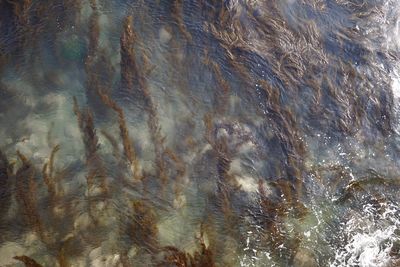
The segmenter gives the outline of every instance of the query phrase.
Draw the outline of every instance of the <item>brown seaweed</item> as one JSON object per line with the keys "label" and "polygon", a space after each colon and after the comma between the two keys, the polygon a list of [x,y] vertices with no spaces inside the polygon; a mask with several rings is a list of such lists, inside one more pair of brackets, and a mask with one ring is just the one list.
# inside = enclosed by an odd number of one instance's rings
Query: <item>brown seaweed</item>
{"label": "brown seaweed", "polygon": [[5,216],[8,210],[11,203],[11,187],[10,174],[11,174],[10,170],[10,166],[8,161],[5,155],[0,150],[0,200],[1,198],[0,205],[0,216],[3,217]]}
{"label": "brown seaweed", "polygon": [[[257,107],[256,114],[245,111],[258,123],[260,119],[269,127],[265,145],[276,142],[283,156],[275,171],[274,180],[268,183],[276,192],[273,199],[265,190],[262,180],[259,185],[260,214],[256,214],[262,246],[270,246],[274,258],[282,258],[282,245],[296,254],[301,240],[297,232],[291,236],[285,231],[286,219],[294,214],[295,219],[301,219],[307,210],[302,204],[303,178],[307,175],[303,161],[307,156],[303,132],[311,120],[317,120],[321,129],[351,137],[367,124],[375,125],[385,137],[391,132],[392,100],[369,80],[380,80],[381,72],[366,80],[356,63],[327,54],[322,36],[315,22],[298,17],[299,23],[288,22],[279,0],[257,3],[258,11],[253,6],[240,3],[240,10],[235,10],[234,1],[207,0],[200,2],[208,21],[203,23],[213,38],[206,41],[223,64],[207,57],[205,64],[213,78],[214,106],[204,117],[205,139],[211,146],[212,171],[216,172],[217,188],[214,199],[205,204],[211,214],[209,227],[216,232],[210,249],[201,239],[198,250],[192,254],[172,246],[161,247],[158,241],[157,212],[161,210],[168,212],[169,203],[161,196],[153,196],[153,180],[141,187],[126,180],[114,188],[122,187],[132,194],[149,197],[127,202],[131,211],[127,229],[123,229],[134,244],[150,253],[152,262],[159,260],[156,254],[161,252],[165,256],[157,266],[215,266],[214,256],[225,256],[217,246],[226,243],[225,236],[237,240],[242,228],[237,226],[235,198],[236,180],[230,173],[232,162],[236,159],[238,146],[232,148],[229,138],[217,138],[213,118],[237,114],[228,113],[230,94],[234,88],[242,102]],[[175,181],[174,194],[181,194],[183,177],[193,169],[186,169],[184,157],[167,146],[161,129],[156,98],[152,97],[148,79],[154,68],[150,52],[141,47],[139,35],[144,33],[139,25],[136,35],[134,25],[145,24],[141,16],[124,18],[120,44],[121,87],[129,92],[129,97],[142,102],[155,154],[156,175],[140,172],[139,160],[123,108],[111,96],[113,70],[106,50],[100,48],[100,12],[108,3],[94,0],[88,0],[92,10],[89,21],[87,56],[85,60],[87,102],[99,99],[117,115],[120,141],[113,132],[102,132],[111,145],[119,166],[128,162],[135,181],[157,176],[164,189]],[[58,33],[69,32],[69,20],[78,18],[83,1],[78,0],[52,1],[6,0],[12,4],[22,55],[30,45],[27,41],[35,42],[44,25],[52,28],[44,38],[56,43]],[[100,117],[95,104],[81,110],[74,98],[74,106],[85,150],[87,173],[86,179],[89,203],[96,198],[89,193],[99,183],[104,192],[109,190],[106,184],[106,163],[101,157],[95,119]],[[22,165],[16,172],[16,202],[27,225],[40,235],[44,232],[38,207],[36,172],[32,162],[18,152]],[[371,173],[354,181],[348,181],[349,173],[342,167],[329,169],[333,177],[331,183],[335,189],[345,184],[338,201],[342,204],[360,192],[366,192],[371,187],[383,187],[399,186],[399,181]],[[186,66],[199,58],[195,51],[193,58],[177,61],[176,53],[169,53],[171,68],[177,68],[177,82],[186,106],[196,102],[197,107],[189,107],[193,115],[201,114],[202,99],[192,96],[192,87],[196,82],[189,79],[192,69]],[[50,156],[42,170],[43,179],[51,204],[60,194],[57,182],[67,174],[55,170],[54,163],[59,146],[54,146]],[[0,178],[1,214],[7,213],[11,191],[9,181],[13,175],[7,158],[0,152]],[[175,0],[167,5],[172,8],[173,23],[181,35],[190,44],[194,38],[185,24],[186,4],[183,0]],[[205,140],[197,140],[189,134],[182,146],[175,151],[192,153],[201,150]],[[347,53],[346,40],[363,40],[352,30],[345,30],[335,37],[339,48]],[[365,10],[364,5],[337,0],[337,5],[361,10],[350,19],[367,17],[377,11]],[[269,77],[261,81],[253,67],[253,55],[264,64]],[[63,245],[57,245],[57,259],[60,266],[68,266],[66,250]],[[319,10],[324,8],[325,2],[320,0],[302,1],[300,3]],[[197,47],[185,47],[176,38],[167,44],[172,51],[183,48],[192,49]],[[28,266],[41,266],[26,256],[14,257]],[[226,74],[233,70],[239,84],[233,88]],[[121,254],[122,266],[131,266],[127,251]],[[310,87],[309,102],[297,101]],[[220,206],[216,215],[213,206],[215,198]],[[254,97],[253,102],[246,103],[242,96]],[[140,0],[140,7],[147,8],[147,2]],[[315,173],[316,179],[322,179],[318,169]],[[116,206],[127,204],[117,199]],[[61,220],[65,219],[70,210],[61,216]],[[373,56],[370,50],[363,57]],[[122,142],[123,151],[120,150],[118,142]],[[253,27],[246,30],[246,22]],[[40,21],[36,26],[32,19]],[[228,71],[220,67],[226,64]],[[223,215],[224,223],[219,223]],[[225,239],[218,243],[217,238]]]}
{"label": "brown seaweed", "polygon": [[263,231],[261,237],[262,242],[270,247],[275,257],[279,258],[281,248],[287,246],[288,241],[285,235],[283,227],[283,223],[284,218],[288,216],[288,207],[285,202],[277,202],[269,199],[266,193],[264,183],[261,179],[259,182],[259,192],[261,213],[261,223]]}
{"label": "brown seaweed", "polygon": [[175,152],[168,148],[166,148],[164,152],[164,155],[170,157],[168,158],[172,159],[175,164],[176,171],[177,173],[175,179],[175,187],[174,189],[176,197],[177,195],[178,197],[182,190],[182,185],[181,185],[183,181],[182,181],[184,176],[186,172],[186,169],[183,161]]}
{"label": "brown seaweed", "polygon": [[94,120],[93,115],[89,109],[87,109],[83,112],[79,110],[79,107],[76,98],[74,98],[74,111],[77,117],[79,126],[81,130],[86,154],[86,162],[89,170],[88,171],[87,180],[88,190],[90,191],[97,181],[99,182],[103,193],[106,194],[108,190],[106,183],[106,176],[102,161],[98,153],[98,147],[99,147],[97,134],[94,125]]}
{"label": "brown seaweed", "polygon": [[240,187],[237,183],[236,178],[229,174],[230,167],[234,156],[236,152],[236,148],[229,148],[227,143],[228,141],[226,137],[217,138],[214,133],[215,131],[212,119],[212,115],[209,113],[204,116],[203,120],[205,125],[205,138],[207,142],[211,145],[215,154],[216,160],[217,184],[217,190],[216,194],[222,214],[224,215],[227,226],[227,229],[233,229],[230,225],[235,222],[234,217],[232,203],[231,204],[233,195]]}
{"label": "brown seaweed", "polygon": [[[302,164],[301,160],[304,156],[305,149],[300,137],[300,132],[296,123],[296,119],[291,111],[280,103],[280,93],[278,89],[271,86],[265,81],[259,81],[258,83],[265,93],[266,99],[266,105],[261,105],[260,108],[265,109],[259,114],[266,114],[268,118],[273,124],[274,132],[276,132],[276,136],[279,140],[283,151],[287,158],[287,180],[296,181],[297,185],[296,194],[301,197],[303,187],[301,174]],[[252,77],[251,72],[242,64],[238,63],[238,59],[241,55],[236,55],[230,51],[240,51],[239,49],[232,50],[232,44],[238,43],[228,39],[230,30],[234,31],[237,29],[218,29],[213,26],[209,29],[221,43],[225,43],[226,53],[232,56],[228,56],[229,61],[234,69],[239,73],[246,85],[251,86]],[[284,21],[278,19],[274,16],[274,20],[268,22],[263,20],[263,23],[268,23],[268,27],[262,27],[267,31],[262,33],[271,39],[278,37],[278,31],[282,31],[286,27]],[[289,80],[294,80],[294,76],[296,77],[303,76],[302,72],[296,73],[292,73],[283,70],[279,64],[273,67],[277,76],[289,87],[294,83]],[[298,58],[294,58],[289,54],[278,52],[276,54],[281,54],[281,65],[291,64],[290,69],[296,69],[299,64]],[[271,12],[276,12],[279,19],[279,9],[271,3]],[[278,46],[279,41],[269,43],[276,46],[274,49],[278,51],[282,48]],[[255,92],[248,92],[253,95]],[[245,49],[242,45],[240,49]],[[239,28],[237,31],[241,31]]]}
{"label": "brown seaweed", "polygon": [[157,108],[153,100],[144,74],[150,69],[146,67],[150,64],[147,56],[144,52],[142,56],[143,62],[145,67],[143,72],[139,70],[134,48],[136,42],[138,38],[133,29],[133,16],[127,16],[124,20],[123,32],[120,39],[121,49],[121,84],[128,89],[141,97],[144,104],[144,108],[148,114],[148,118],[147,122],[154,147],[155,155],[155,161],[157,168],[157,176],[164,185],[166,184],[167,178],[165,167],[166,164],[162,156],[165,149],[164,142],[165,137],[161,134],[161,130],[157,113]]}
{"label": "brown seaweed", "polygon": [[[45,27],[44,19],[42,19],[38,13],[37,6],[41,5],[35,1],[29,0],[15,1],[17,0],[8,0],[6,1],[2,1],[12,6],[13,14],[12,18],[9,18],[13,23],[15,34],[14,36],[16,41],[13,51],[17,57],[23,56],[21,58],[22,60],[25,55],[30,59],[32,63],[35,63],[36,56],[38,51],[40,38],[43,35]],[[21,67],[21,61],[16,63],[17,68]]]}
{"label": "brown seaweed", "polygon": [[264,181],[260,180],[258,189],[260,200],[261,215],[259,223],[260,222],[263,230],[261,239],[266,245],[270,246],[274,256],[277,258],[282,258],[282,253],[286,253],[285,257],[291,261],[292,261],[301,242],[301,234],[295,231],[292,237],[288,236],[287,235],[284,222],[285,218],[289,217],[293,206],[294,210],[294,216],[297,218],[301,218],[309,211],[299,202],[294,203],[292,197],[293,186],[287,181],[283,179],[279,179],[276,182],[269,184],[276,187],[281,191],[277,194],[284,194],[284,200],[272,200],[267,194],[265,190]]}
{"label": "brown seaweed", "polygon": [[149,114],[148,123],[152,141],[154,146],[155,156],[155,162],[157,166],[157,175],[164,186],[166,183],[168,178],[166,172],[166,165],[165,161],[162,156],[164,151],[166,149],[164,145],[165,137],[161,133],[161,129],[159,125],[156,108],[152,103],[150,96],[149,95],[149,99],[148,114]]}
{"label": "brown seaweed", "polygon": [[129,135],[129,131],[126,122],[124,113],[122,108],[118,106],[116,102],[110,98],[107,94],[101,91],[97,91],[100,97],[104,104],[116,112],[118,116],[118,121],[120,132],[120,136],[122,140],[124,150],[124,154],[126,158],[132,169],[134,181],[141,180],[141,176],[139,168],[139,162],[138,162],[135,150]]}
{"label": "brown seaweed", "polygon": [[86,176],[87,190],[87,206],[89,215],[93,221],[93,222],[97,223],[98,222],[97,218],[94,214],[92,208],[94,197],[92,193],[96,187],[100,188],[102,196],[107,196],[109,192],[108,183],[107,185],[106,178],[107,176],[105,170],[102,160],[98,152],[98,147],[99,147],[97,134],[94,125],[94,120],[93,116],[91,112],[88,108],[82,112],[79,108],[76,98],[74,96],[74,112],[77,117],[79,128],[80,128],[85,149],[86,159],[86,163],[88,171]]}
{"label": "brown seaweed", "polygon": [[219,88],[216,88],[215,93],[215,113],[219,115],[221,115],[225,112],[227,111],[229,98],[229,94],[231,90],[229,83],[224,78],[220,67],[216,62],[209,58],[208,52],[206,50],[205,55],[204,63],[209,66],[213,70],[214,76],[217,82],[217,84]]}
{"label": "brown seaweed", "polygon": [[120,41],[121,67],[121,83],[123,87],[133,92],[136,84],[142,88],[145,81],[143,76],[139,75],[139,71],[135,54],[135,45],[137,38],[133,28],[133,16],[128,16],[124,18],[123,27],[123,31],[121,35]]}
{"label": "brown seaweed", "polygon": [[196,239],[200,242],[198,244],[201,249],[197,250],[192,254],[182,251],[175,247],[171,246],[166,246],[161,249],[165,254],[164,259],[156,265],[160,267],[173,264],[174,266],[185,267],[212,267],[216,266],[213,253],[206,245],[203,238],[203,229],[201,229],[200,237]]}
{"label": "brown seaweed", "polygon": [[43,179],[47,187],[48,192],[50,196],[51,202],[55,200],[56,194],[56,189],[54,173],[54,162],[55,154],[59,151],[60,147],[61,146],[58,145],[54,146],[51,152],[50,158],[48,163],[45,163],[43,167],[42,172]]}
{"label": "brown seaweed", "polygon": [[336,202],[342,203],[352,198],[358,192],[363,192],[367,191],[367,187],[370,186],[392,187],[396,187],[400,186],[400,180],[397,178],[386,178],[381,175],[374,170],[370,169],[367,176],[362,177],[354,181],[352,181],[346,186],[344,188],[341,193],[340,197],[336,199]]}
{"label": "brown seaweed", "polygon": [[163,249],[166,253],[166,254],[162,262],[156,265],[160,267],[173,264],[174,266],[181,267],[212,267],[216,266],[213,259],[213,255],[212,251],[208,249],[204,243],[201,243],[201,247],[200,251],[196,251],[193,256],[191,254],[181,251],[174,247],[170,246],[164,247]]}
{"label": "brown seaweed", "polygon": [[17,151],[17,154],[21,161],[22,165],[17,171],[15,176],[16,182],[16,199],[19,206],[24,219],[28,226],[32,227],[39,237],[44,240],[45,238],[43,225],[38,211],[37,194],[37,184],[35,180],[35,169],[33,165],[24,155]]}
{"label": "brown seaweed", "polygon": [[38,263],[33,259],[27,256],[23,255],[24,256],[16,256],[13,258],[24,263],[26,267],[41,267],[43,266]]}
{"label": "brown seaweed", "polygon": [[57,259],[60,267],[68,267],[71,265],[68,262],[67,256],[65,254],[65,250],[64,246],[61,246],[57,255]]}
{"label": "brown seaweed", "polygon": [[183,1],[181,0],[174,0],[173,3],[172,14],[178,26],[178,28],[183,35],[190,44],[192,41],[192,36],[189,31],[188,31],[184,22],[183,15]]}
{"label": "brown seaweed", "polygon": [[24,26],[28,26],[30,23],[30,11],[32,7],[34,1],[30,0],[17,1],[13,0],[6,0],[13,5],[14,9],[14,14],[17,19],[19,25]]}
{"label": "brown seaweed", "polygon": [[266,103],[267,110],[271,117],[273,126],[278,134],[276,135],[280,142],[283,151],[287,158],[287,171],[288,179],[292,181],[296,181],[296,193],[298,198],[301,198],[303,185],[302,184],[301,170],[303,165],[302,160],[305,154],[305,149],[303,141],[300,137],[301,132],[296,124],[295,118],[293,114],[290,110],[281,107],[280,102],[280,91],[274,88],[264,81],[260,81],[260,85],[266,94]]}
{"label": "brown seaweed", "polygon": [[88,109],[83,112],[79,111],[79,107],[78,107],[76,99],[74,97],[74,111],[78,119],[78,122],[80,127],[83,134],[83,141],[85,146],[86,156],[88,162],[92,159],[96,157],[96,153],[98,148],[98,139],[94,125],[94,120],[92,112]]}
{"label": "brown seaweed", "polygon": [[145,248],[153,252],[155,252],[158,248],[158,229],[156,223],[156,216],[152,208],[142,200],[136,200],[132,202],[133,217],[132,220],[128,225],[128,234],[133,242],[137,245]]}
{"label": "brown seaweed", "polygon": [[91,61],[95,56],[98,49],[99,44],[100,28],[98,20],[99,18],[99,14],[97,9],[97,5],[95,0],[90,0],[90,5],[92,9],[92,13],[89,19],[89,43],[87,60],[86,64],[90,65]]}

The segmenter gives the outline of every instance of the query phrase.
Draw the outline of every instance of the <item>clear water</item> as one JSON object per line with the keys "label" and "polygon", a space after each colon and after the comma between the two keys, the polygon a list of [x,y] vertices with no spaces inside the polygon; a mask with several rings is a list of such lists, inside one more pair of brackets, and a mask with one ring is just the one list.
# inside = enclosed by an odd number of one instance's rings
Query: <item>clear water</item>
{"label": "clear water", "polygon": [[399,20],[400,7],[397,1],[291,0],[280,1],[254,0],[148,0],[125,1],[87,0],[7,0],[0,3],[0,266],[364,266],[398,266],[400,262],[400,210],[398,206],[400,183],[400,70],[398,65],[400,43]]}

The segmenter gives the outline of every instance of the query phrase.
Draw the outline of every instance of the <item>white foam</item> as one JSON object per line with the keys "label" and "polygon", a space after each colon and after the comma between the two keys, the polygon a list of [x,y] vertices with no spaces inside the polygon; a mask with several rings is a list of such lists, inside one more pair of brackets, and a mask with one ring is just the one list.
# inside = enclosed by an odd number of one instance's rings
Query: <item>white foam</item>
{"label": "white foam", "polygon": [[348,240],[344,245],[336,254],[333,263],[329,266],[334,267],[354,266],[367,267],[383,267],[388,266],[393,260],[390,255],[391,250],[394,243],[400,240],[396,233],[400,225],[400,218],[398,218],[398,210],[393,206],[386,206],[386,212],[378,216],[379,212],[370,205],[366,205],[363,214],[356,214],[343,226],[344,239]]}

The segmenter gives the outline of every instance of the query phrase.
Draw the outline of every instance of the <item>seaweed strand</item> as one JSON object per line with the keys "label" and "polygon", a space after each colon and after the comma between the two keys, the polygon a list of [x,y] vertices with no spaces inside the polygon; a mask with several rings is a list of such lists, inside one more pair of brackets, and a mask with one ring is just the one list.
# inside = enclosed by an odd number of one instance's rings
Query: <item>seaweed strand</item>
{"label": "seaweed strand", "polygon": [[18,256],[12,257],[15,259],[19,261],[24,263],[26,267],[41,267],[43,266],[38,263],[33,259],[27,256],[23,255],[24,256]]}
{"label": "seaweed strand", "polygon": [[18,156],[22,162],[22,166],[18,169],[15,176],[16,182],[16,199],[21,209],[25,219],[29,226],[31,226],[42,240],[46,240],[45,239],[42,222],[38,211],[37,200],[37,185],[35,179],[35,169],[31,162],[24,156],[21,152],[17,151]]}
{"label": "seaweed strand", "polygon": [[129,136],[129,131],[126,122],[124,113],[122,108],[118,106],[116,102],[110,98],[107,94],[101,91],[97,91],[100,97],[104,104],[116,112],[118,116],[118,122],[120,131],[120,135],[123,143],[124,153],[125,156],[132,169],[133,175],[134,180],[137,181],[141,179],[141,176],[139,168],[139,164],[134,147]]}
{"label": "seaweed strand", "polygon": [[0,149],[0,197],[1,201],[0,206],[0,216],[3,218],[8,210],[11,203],[11,191],[10,176],[11,172],[9,163],[6,157],[2,152]]}

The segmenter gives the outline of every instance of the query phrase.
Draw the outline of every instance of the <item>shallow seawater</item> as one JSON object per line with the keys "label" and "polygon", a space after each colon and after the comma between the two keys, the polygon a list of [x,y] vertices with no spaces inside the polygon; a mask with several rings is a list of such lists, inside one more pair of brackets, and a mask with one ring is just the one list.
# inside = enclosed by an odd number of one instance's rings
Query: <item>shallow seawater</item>
{"label": "shallow seawater", "polygon": [[400,260],[400,65],[400,6],[396,0],[219,0],[20,0],[7,0],[0,3],[0,266],[136,266],[186,266],[197,267],[220,266],[363,266],[400,266]]}

